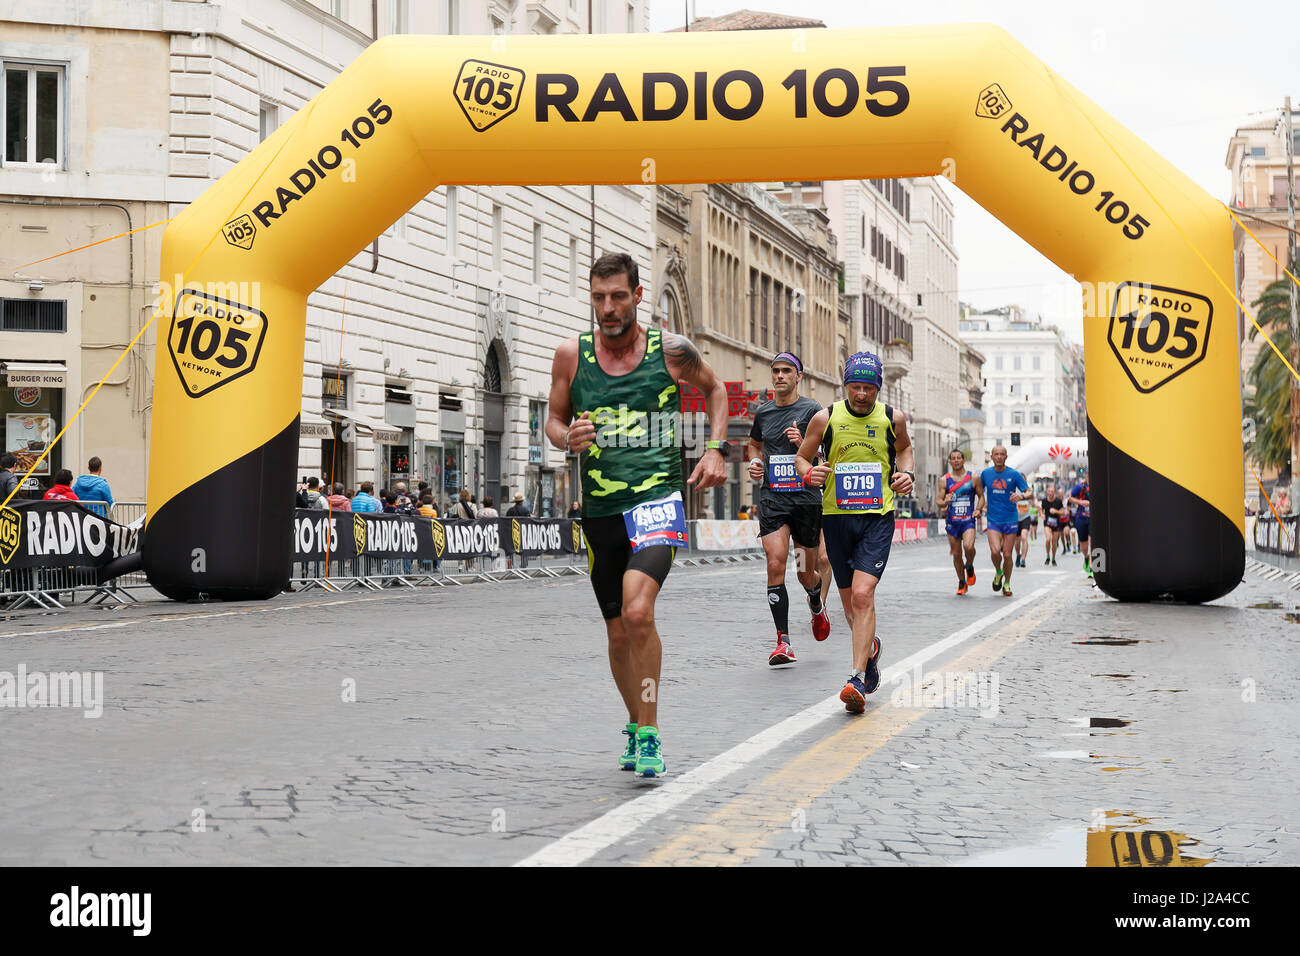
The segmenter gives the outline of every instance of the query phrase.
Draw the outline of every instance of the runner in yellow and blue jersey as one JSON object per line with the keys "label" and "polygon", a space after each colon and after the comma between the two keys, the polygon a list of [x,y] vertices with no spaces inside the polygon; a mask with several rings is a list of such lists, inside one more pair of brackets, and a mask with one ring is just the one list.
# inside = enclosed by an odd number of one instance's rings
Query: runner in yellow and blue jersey
{"label": "runner in yellow and blue jersey", "polygon": [[[903,413],[877,400],[883,380],[883,366],[876,355],[862,351],[849,357],[842,376],[848,397],[813,416],[795,458],[796,471],[809,487],[823,488],[822,523],[826,552],[852,634],[853,672],[839,695],[850,713],[864,712],[866,696],[879,688],[879,660],[883,646],[876,633],[874,594],[889,556],[893,537],[895,495],[911,495],[914,485],[913,450]],[[819,446],[824,446],[826,463],[814,466]]]}

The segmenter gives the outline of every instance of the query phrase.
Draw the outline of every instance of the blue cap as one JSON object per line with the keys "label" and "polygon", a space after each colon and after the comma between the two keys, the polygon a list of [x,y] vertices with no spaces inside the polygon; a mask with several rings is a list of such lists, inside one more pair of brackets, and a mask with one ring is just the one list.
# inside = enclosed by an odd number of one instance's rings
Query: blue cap
{"label": "blue cap", "polygon": [[843,381],[845,385],[855,382],[873,385],[880,388],[883,381],[883,365],[877,356],[869,352],[859,352],[850,356],[845,364]]}

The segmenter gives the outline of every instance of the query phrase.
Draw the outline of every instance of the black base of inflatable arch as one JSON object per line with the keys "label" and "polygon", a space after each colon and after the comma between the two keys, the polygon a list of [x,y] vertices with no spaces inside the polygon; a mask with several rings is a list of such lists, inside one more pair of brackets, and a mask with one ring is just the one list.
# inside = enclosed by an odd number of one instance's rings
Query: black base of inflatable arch
{"label": "black base of inflatable arch", "polygon": [[1243,578],[1245,560],[1244,537],[1232,521],[1210,504],[1114,446],[1088,421],[1090,480],[1093,491],[1090,547],[1104,551],[1104,558],[1094,564],[1094,578],[1103,592],[1121,601],[1141,602],[1161,599],[1200,604],[1231,592]]}
{"label": "black base of inflatable arch", "polygon": [[299,421],[296,416],[291,425],[259,448],[230,463],[181,492],[151,516],[142,542],[143,566],[150,585],[173,600],[265,600],[281,593],[290,580],[292,557],[292,523],[295,500],[294,470],[298,457]]}

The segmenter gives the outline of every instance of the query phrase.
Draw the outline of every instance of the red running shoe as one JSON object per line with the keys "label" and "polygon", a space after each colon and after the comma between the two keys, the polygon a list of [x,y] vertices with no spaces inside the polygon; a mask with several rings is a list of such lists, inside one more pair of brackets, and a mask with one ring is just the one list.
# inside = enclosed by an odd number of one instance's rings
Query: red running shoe
{"label": "red running shoe", "polygon": [[794,663],[796,658],[793,650],[786,640],[784,635],[778,635],[778,643],[774,651],[770,654],[768,663],[773,666]]}
{"label": "red running shoe", "polygon": [[966,582],[968,586],[973,586],[976,582],[976,574],[973,565],[967,563],[966,570]]}
{"label": "red running shoe", "polygon": [[968,590],[969,585],[964,581],[960,581],[957,588],[956,594],[959,596],[966,594]]}
{"label": "red running shoe", "polygon": [[816,641],[825,641],[829,635],[831,628],[831,624],[824,604],[821,609],[811,618],[812,633]]}

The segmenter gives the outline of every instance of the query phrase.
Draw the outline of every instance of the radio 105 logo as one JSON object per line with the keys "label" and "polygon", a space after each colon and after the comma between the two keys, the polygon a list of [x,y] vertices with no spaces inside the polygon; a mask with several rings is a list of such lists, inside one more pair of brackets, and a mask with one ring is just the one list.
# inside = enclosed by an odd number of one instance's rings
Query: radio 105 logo
{"label": "radio 105 logo", "polygon": [[198,398],[251,372],[256,366],[267,331],[267,318],[262,312],[234,301],[187,288],[178,295],[167,342],[170,354],[187,396]]}
{"label": "radio 105 logo", "polygon": [[1212,311],[1211,301],[1202,295],[1168,287],[1125,282],[1117,285],[1108,332],[1109,345],[1138,392],[1149,393],[1191,368],[1204,358],[1208,349]]}

